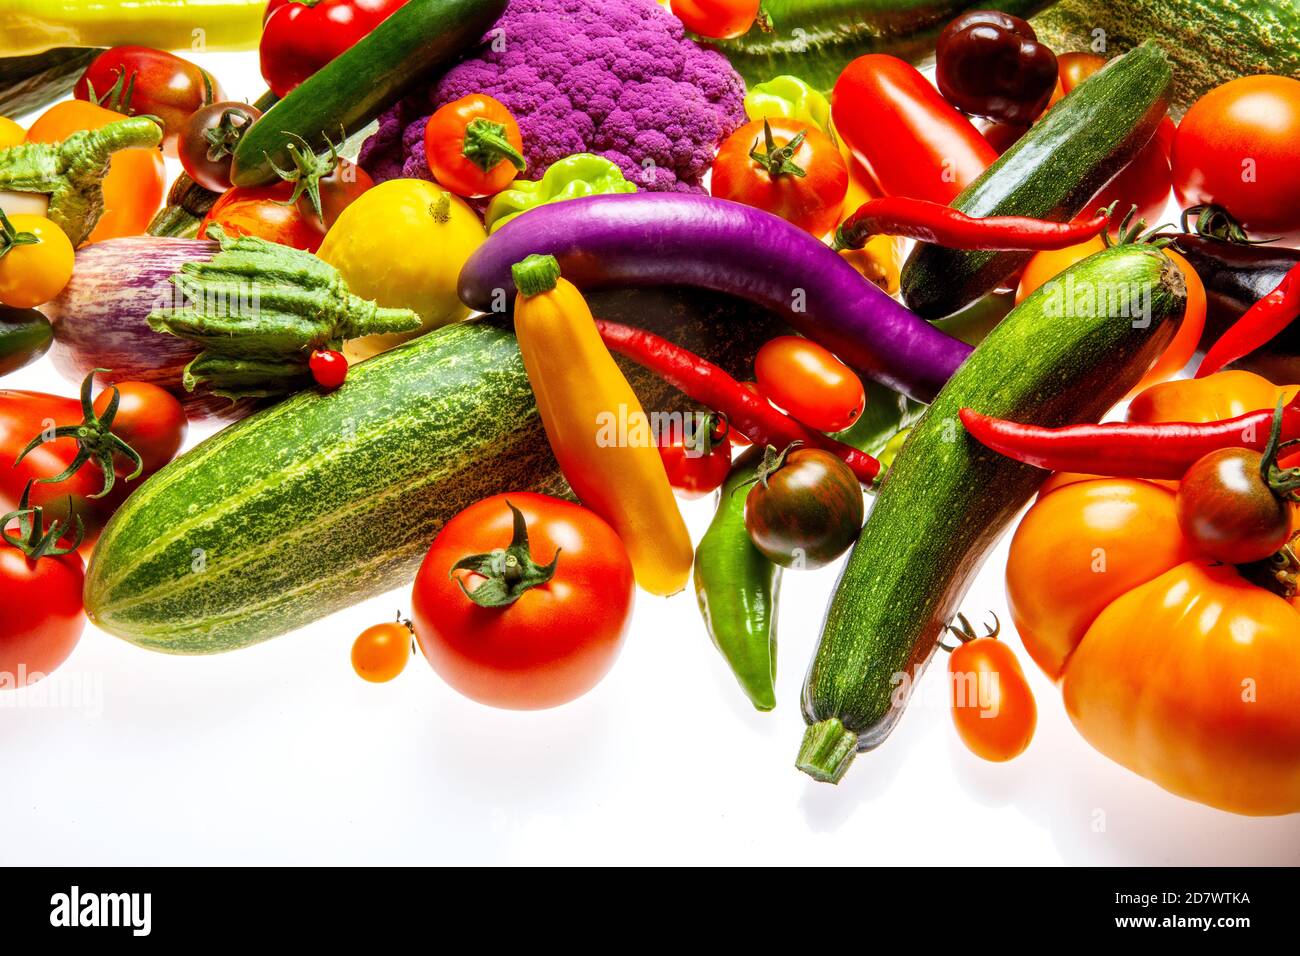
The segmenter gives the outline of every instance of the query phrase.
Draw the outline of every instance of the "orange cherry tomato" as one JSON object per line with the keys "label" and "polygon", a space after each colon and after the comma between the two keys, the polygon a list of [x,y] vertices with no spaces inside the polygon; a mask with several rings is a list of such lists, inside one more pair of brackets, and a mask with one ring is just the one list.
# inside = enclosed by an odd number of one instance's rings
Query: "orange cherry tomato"
{"label": "orange cherry tomato", "polygon": [[525,170],[522,137],[517,122],[507,108],[497,100],[484,94],[471,94],[443,106],[432,115],[426,125],[424,138],[426,161],[437,182],[450,191],[465,198],[483,198],[500,192]]}
{"label": "orange cherry tomato", "polygon": [[1099,237],[1095,237],[1082,243],[1056,250],[1049,250],[1036,253],[1030,260],[1023,271],[1016,291],[1016,305],[1020,304],[1034,291],[1050,280],[1075,264],[1105,249],[1105,242]]}
{"label": "orange cherry tomato", "polygon": [[200,225],[199,236],[205,236],[208,227],[214,223],[221,226],[228,235],[249,235],[314,253],[323,242],[324,234],[313,223],[315,217],[307,218],[296,204],[289,203],[293,190],[293,183],[282,181],[268,186],[231,188],[219,198]]}
{"label": "orange cherry tomato", "polygon": [[820,431],[833,432],[848,428],[864,412],[866,391],[857,375],[823,346],[798,336],[782,336],[766,342],[760,349],[755,360],[755,372],[761,394],[799,421]]}
{"label": "orange cherry tomato", "polygon": [[[161,150],[157,148],[140,148],[119,151],[112,156],[109,171],[103,182],[104,211],[87,240],[91,243],[113,238],[143,234],[162,203],[165,189],[165,167]],[[69,100],[55,104],[33,123],[27,134],[27,141],[52,143],[61,141],[77,131],[97,129],[122,119],[123,115],[91,103],[79,100]]]}
{"label": "orange cherry tomato", "polygon": [[996,762],[1008,761],[1023,753],[1031,741],[1036,728],[1037,716],[1036,704],[1024,673],[1011,647],[992,634],[984,637],[963,636],[960,644],[950,652],[949,665],[953,721],[960,737],[970,751],[985,760]]}
{"label": "orange cherry tomato", "polygon": [[379,683],[391,681],[403,671],[409,659],[413,640],[413,629],[410,622],[399,620],[367,627],[356,639],[351,650],[351,662],[356,674],[368,682]]}

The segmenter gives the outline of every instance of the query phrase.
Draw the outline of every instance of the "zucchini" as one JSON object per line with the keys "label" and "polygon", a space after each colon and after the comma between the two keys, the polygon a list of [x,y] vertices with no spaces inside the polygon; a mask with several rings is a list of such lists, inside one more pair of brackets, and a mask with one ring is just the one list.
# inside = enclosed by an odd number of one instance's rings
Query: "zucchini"
{"label": "zucchini", "polygon": [[1300,77],[1300,4],[1295,0],[1061,0],[1031,21],[1040,39],[1058,53],[1077,50],[1116,55],[1130,49],[1145,39],[1156,39],[1174,62],[1172,112],[1179,118],[1200,96],[1219,85],[1242,76],[1264,73]]}
{"label": "zucchini", "polygon": [[[1014,215],[1061,221],[1075,217],[1104,184],[1120,171],[1149,140],[1167,111],[1171,74],[1169,64],[1160,47],[1145,43],[1109,64],[1075,88],[952,202],[953,207],[975,217]],[[1029,262],[1032,252],[962,251],[921,243],[911,253],[901,274],[901,289],[908,308],[929,319],[947,316],[999,286]]]}
{"label": "zucchini", "polygon": [[31,55],[0,58],[0,116],[14,118],[37,111],[70,93],[84,70],[104,49],[96,47],[87,48],[65,47]]}
{"label": "zucchini", "polygon": [[362,129],[408,90],[427,80],[431,72],[450,63],[480,41],[505,10],[507,0],[410,0],[379,24],[373,31],[297,87],[253,124],[234,150],[231,178],[235,186],[254,186],[278,181],[273,164],[290,169],[294,165],[286,147],[299,136],[319,152]]}
{"label": "zucchini", "polygon": [[[146,481],[115,514],[100,539],[87,573],[86,613],[102,629],[145,648],[180,654],[214,653],[243,647],[292,630],[353,603],[409,583],[441,523],[487,494],[518,490],[567,493],[546,439],[513,334],[505,318],[493,317],[447,326],[352,367],[345,385],[335,392],[304,391],[209,438]],[[758,345],[785,327],[767,314],[715,294],[658,289],[647,299],[630,290],[589,296],[597,313],[653,326],[746,378]],[[679,394],[643,370],[624,367],[647,409],[681,408]]]}
{"label": "zucchini", "polygon": [[[832,599],[803,695],[807,731],[797,765],[818,780],[837,782],[857,752],[880,745],[900,717],[908,693],[935,650],[940,633],[956,613],[970,583],[1004,528],[1040,485],[1045,473],[990,452],[965,433],[957,416],[962,407],[1014,420],[1052,426],[1097,420],[1135,384],[1171,339],[1187,298],[1181,274],[1169,258],[1149,245],[1126,245],[1099,252],[1037,291],[996,327],[946,385],[909,436],[887,474]],[[1150,322],[1126,318],[1145,313]]]}
{"label": "zucchini", "polygon": [[996,0],[983,4],[962,0],[763,0],[760,19],[743,37],[724,41],[696,39],[723,52],[750,87],[783,74],[794,74],[823,92],[829,92],[842,70],[851,60],[869,53],[887,53],[918,63],[933,60],[936,37],[952,18],[969,9],[997,9],[1023,18],[1045,8],[1051,0]]}

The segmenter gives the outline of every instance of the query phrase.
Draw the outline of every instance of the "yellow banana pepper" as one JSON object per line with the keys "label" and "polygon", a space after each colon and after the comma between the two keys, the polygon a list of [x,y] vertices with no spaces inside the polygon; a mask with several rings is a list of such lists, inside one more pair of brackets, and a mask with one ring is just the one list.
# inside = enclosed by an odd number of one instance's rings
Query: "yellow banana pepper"
{"label": "yellow banana pepper", "polygon": [[109,47],[123,45],[140,45],[175,51],[216,51],[254,49],[259,41],[266,0],[0,0],[0,56],[34,55],[58,47]]}
{"label": "yellow banana pepper", "polygon": [[642,405],[601,339],[588,305],[577,288],[562,277],[555,257],[534,255],[513,267],[517,295],[514,324],[523,360],[550,444],[568,482],[583,504],[611,524],[626,546],[638,584],[649,593],[668,596],[685,588],[693,562],[693,549]]}

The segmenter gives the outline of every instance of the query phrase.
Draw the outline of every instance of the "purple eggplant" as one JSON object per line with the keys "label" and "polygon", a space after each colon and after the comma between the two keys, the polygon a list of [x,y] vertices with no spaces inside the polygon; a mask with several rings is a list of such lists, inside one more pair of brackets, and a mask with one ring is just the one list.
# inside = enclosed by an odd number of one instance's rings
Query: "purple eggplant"
{"label": "purple eggplant", "polygon": [[42,308],[54,326],[54,342],[50,355],[55,368],[71,382],[80,383],[91,369],[109,369],[98,381],[105,384],[130,380],[149,382],[169,390],[182,402],[189,418],[237,419],[256,407],[250,402],[233,403],[201,389],[187,393],[182,383],[182,371],[201,349],[186,339],[153,331],[146,320],[152,309],[171,301],[176,292],[169,279],[184,263],[209,260],[219,248],[215,242],[142,236],[109,240],[84,246],[77,253],[73,277],[59,297]]}
{"label": "purple eggplant", "polygon": [[510,266],[534,253],[556,255],[566,278],[582,288],[617,285],[687,285],[728,293],[765,307],[866,375],[920,401],[929,402],[970,353],[972,348],[920,319],[859,274],[829,247],[785,220],[752,207],[706,196],[672,193],[641,193],[597,196],[540,206],[523,214],[493,234],[467,261],[459,278],[459,294],[469,307],[486,312],[510,310],[514,295]]}

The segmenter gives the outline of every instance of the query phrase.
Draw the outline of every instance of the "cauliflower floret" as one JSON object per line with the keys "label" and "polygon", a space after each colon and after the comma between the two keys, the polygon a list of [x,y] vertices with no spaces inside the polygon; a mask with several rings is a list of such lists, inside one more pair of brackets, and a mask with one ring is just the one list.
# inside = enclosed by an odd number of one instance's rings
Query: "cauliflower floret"
{"label": "cauliflower floret", "polygon": [[596,152],[616,163],[630,181],[650,191],[698,191],[719,143],[744,122],[744,82],[720,53],[703,49],[685,38],[681,22],[652,0],[512,0],[477,55],[453,67],[429,90],[407,98],[381,117],[379,132],[364,145],[360,163],[378,181],[399,176],[431,178],[424,156],[423,129],[432,111],[467,94],[487,93],[509,107],[520,125],[530,178],[539,179],[551,163],[576,152]]}

